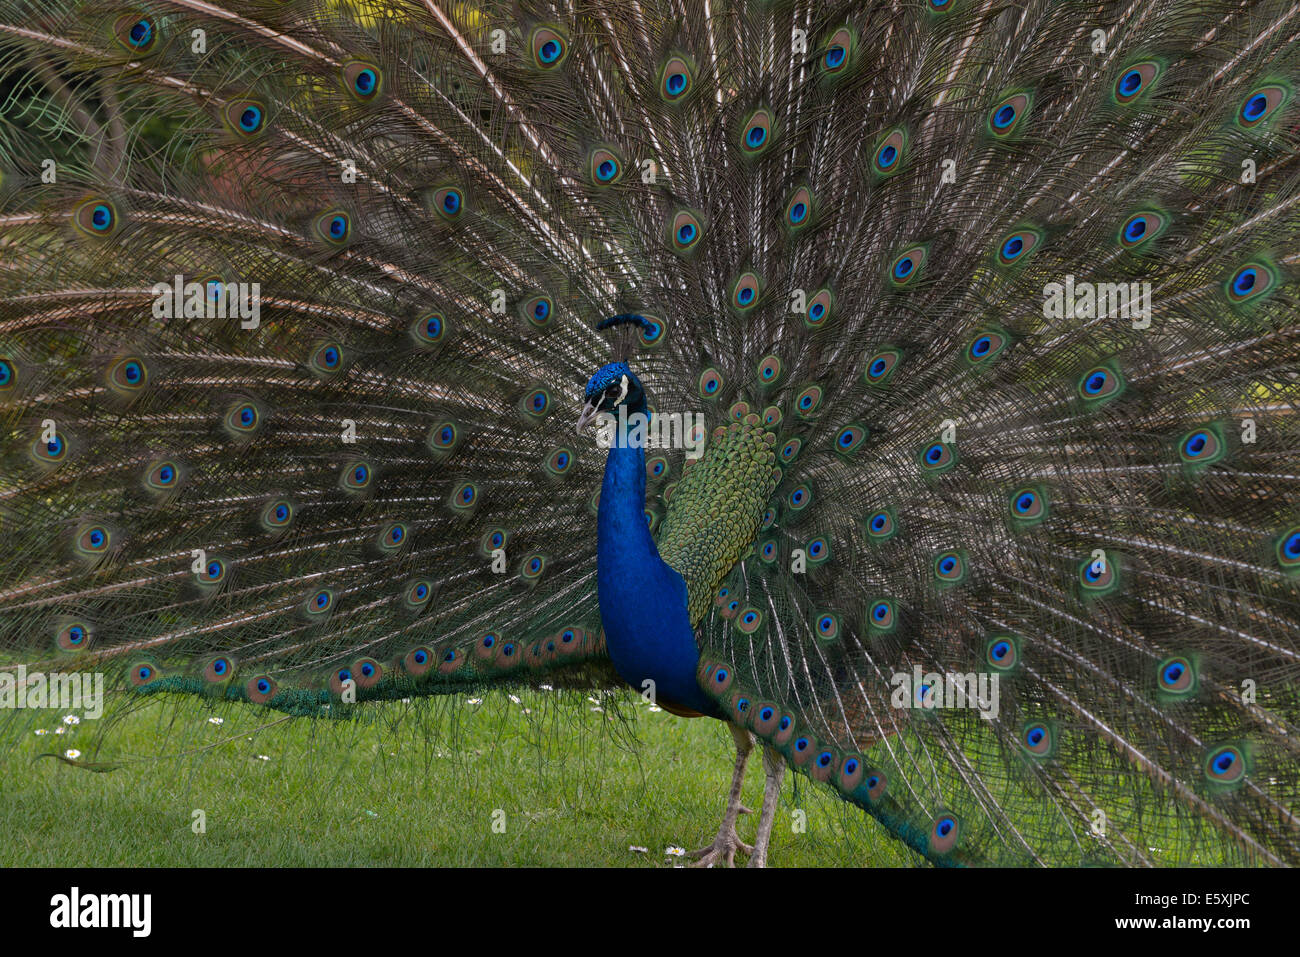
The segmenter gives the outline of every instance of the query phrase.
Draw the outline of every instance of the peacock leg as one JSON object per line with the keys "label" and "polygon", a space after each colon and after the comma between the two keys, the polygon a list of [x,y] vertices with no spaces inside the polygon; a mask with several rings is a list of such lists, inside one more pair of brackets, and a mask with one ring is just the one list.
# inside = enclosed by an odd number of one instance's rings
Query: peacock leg
{"label": "peacock leg", "polygon": [[736,743],[737,755],[727,806],[721,825],[713,842],[704,848],[691,852],[688,856],[696,860],[696,866],[711,867],[720,860],[730,867],[734,866],[734,860],[737,849],[751,855],[755,848],[740,841],[735,826],[740,813],[752,813],[742,806],[740,799],[747,760],[753,747],[753,740],[748,730],[728,722],[728,726]]}
{"label": "peacock leg", "polygon": [[766,856],[772,830],[785,767],[785,763],[781,754],[765,744],[763,750],[763,763],[765,775],[765,783],[763,801],[754,848],[747,865],[752,868],[766,867]]}

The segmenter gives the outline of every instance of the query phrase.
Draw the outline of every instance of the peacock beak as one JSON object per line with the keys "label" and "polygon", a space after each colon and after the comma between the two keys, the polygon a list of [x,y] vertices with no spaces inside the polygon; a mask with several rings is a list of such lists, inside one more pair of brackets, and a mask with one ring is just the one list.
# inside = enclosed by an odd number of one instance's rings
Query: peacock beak
{"label": "peacock beak", "polygon": [[583,430],[595,417],[598,411],[599,405],[598,399],[595,401],[587,401],[583,409],[579,419],[575,427],[575,432],[580,434]]}

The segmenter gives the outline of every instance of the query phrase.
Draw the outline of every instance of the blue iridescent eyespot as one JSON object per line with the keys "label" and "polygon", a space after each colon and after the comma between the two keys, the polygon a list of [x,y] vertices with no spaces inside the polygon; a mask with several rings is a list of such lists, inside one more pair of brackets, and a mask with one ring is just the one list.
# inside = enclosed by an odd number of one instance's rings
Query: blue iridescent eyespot
{"label": "blue iridescent eyespot", "polygon": [[525,393],[520,402],[519,409],[531,420],[540,420],[548,413],[550,406],[550,394],[545,388],[536,388]]}
{"label": "blue iridescent eyespot", "polygon": [[1239,267],[1227,281],[1224,288],[1230,302],[1236,306],[1263,296],[1274,288],[1278,280],[1277,272],[1271,265],[1263,261],[1254,261]]}
{"label": "blue iridescent eyespot", "polygon": [[1005,137],[1010,135],[1020,124],[1029,110],[1031,99],[1028,93],[1021,92],[1007,96],[989,112],[988,129],[995,137]]}
{"label": "blue iridescent eyespot", "polygon": [[234,665],[229,658],[217,657],[208,662],[204,669],[203,676],[208,682],[220,682],[231,676],[234,670]]}
{"label": "blue iridescent eyespot", "polygon": [[794,232],[802,231],[812,220],[813,197],[810,189],[806,186],[799,186],[787,201],[785,208],[784,221],[787,228]]}
{"label": "blue iridescent eyespot", "polygon": [[378,96],[382,87],[383,74],[377,65],[366,61],[354,60],[344,64],[341,70],[345,88],[357,100],[363,103],[373,102]]}
{"label": "blue iridescent eyespot", "polygon": [[112,203],[103,198],[92,198],[78,205],[73,212],[72,221],[78,232],[83,235],[97,238],[112,235],[119,225],[116,210]]}
{"label": "blue iridescent eyespot", "polygon": [[901,160],[907,143],[907,135],[905,129],[899,128],[891,131],[880,141],[873,156],[873,169],[876,175],[881,177],[893,176],[902,166]]}
{"label": "blue iridescent eyespot", "polygon": [[874,543],[880,543],[891,539],[897,532],[897,525],[892,510],[888,508],[882,508],[870,514],[867,519],[866,526],[869,539]]}
{"label": "blue iridescent eyespot", "polygon": [[1277,539],[1275,551],[1276,558],[1279,564],[1285,571],[1294,572],[1300,571],[1300,525],[1284,531],[1281,536]]}
{"label": "blue iridescent eyespot", "polygon": [[812,417],[820,407],[825,393],[820,386],[812,385],[802,390],[795,398],[795,408],[796,414],[800,419]]}
{"label": "blue iridescent eyespot", "polygon": [[740,139],[742,152],[751,158],[762,154],[770,142],[773,123],[772,113],[767,108],[758,108],[751,113],[743,125],[741,130]]}
{"label": "blue iridescent eyespot", "polygon": [[673,251],[681,255],[689,254],[699,241],[702,234],[702,221],[692,211],[682,209],[676,212],[669,221],[669,231],[670,243]]}
{"label": "blue iridescent eyespot", "polygon": [[226,123],[235,133],[244,138],[251,138],[262,132],[266,123],[266,114],[264,105],[255,99],[236,99],[227,103],[223,112]]}
{"label": "blue iridescent eyespot", "polygon": [[118,18],[115,24],[114,31],[117,41],[132,54],[143,54],[149,52],[157,39],[157,32],[152,21],[137,14],[127,14]]}
{"label": "blue iridescent eyespot", "polygon": [[1211,750],[1204,762],[1204,773],[1212,785],[1235,785],[1241,783],[1248,773],[1247,756],[1243,748],[1236,745],[1223,745]]}
{"label": "blue iridescent eyespot", "polygon": [[673,102],[682,100],[690,91],[693,85],[693,73],[685,58],[679,55],[673,55],[664,64],[660,72],[660,94],[666,101]]}
{"label": "blue iridescent eyespot", "polygon": [[139,687],[156,680],[159,675],[157,670],[152,664],[146,663],[139,663],[132,666],[129,673],[130,680],[134,686]]}
{"label": "blue iridescent eyespot", "polygon": [[864,369],[863,378],[868,384],[877,386],[882,385],[886,382],[896,367],[901,357],[901,353],[892,349],[887,349],[869,356]]}
{"label": "blue iridescent eyespot", "polygon": [[1173,696],[1186,696],[1197,689],[1197,674],[1191,659],[1180,655],[1163,661],[1158,665],[1157,672],[1159,689],[1163,694]]}
{"label": "blue iridescent eyespot", "polygon": [[1018,651],[1015,641],[1006,636],[994,636],[986,645],[986,660],[994,668],[1000,671],[1007,671],[1014,667],[1018,660]]}
{"label": "blue iridescent eyespot", "polygon": [[604,146],[597,146],[590,151],[587,158],[588,175],[593,184],[598,187],[606,187],[612,185],[621,179],[624,167],[621,157],[610,147]]}
{"label": "blue iridescent eyespot", "polygon": [[74,651],[79,650],[87,645],[90,634],[88,627],[81,623],[73,623],[65,626],[59,631],[56,637],[56,643],[59,648],[65,651]]}
{"label": "blue iridescent eyespot", "polygon": [[903,286],[912,282],[921,271],[928,255],[928,251],[925,245],[916,245],[905,250],[894,260],[890,273],[891,282],[897,286]]}
{"label": "blue iridescent eyespot", "polygon": [[976,335],[970,342],[966,351],[966,358],[972,365],[977,365],[995,357],[1003,351],[1008,341],[1007,336],[996,330],[991,330]]}
{"label": "blue iridescent eyespot", "polygon": [[833,78],[844,72],[848,65],[856,44],[856,35],[846,26],[837,29],[824,46],[820,64],[824,75]]}
{"label": "blue iridescent eyespot", "polygon": [[350,218],[345,212],[338,210],[330,210],[318,216],[315,222],[316,234],[329,245],[338,247],[344,245],[349,239],[351,232],[351,225]]}
{"label": "blue iridescent eyespot", "polygon": [[530,35],[530,50],[534,65],[544,70],[552,70],[562,64],[567,57],[569,50],[568,38],[556,27],[544,25],[535,28]]}
{"label": "blue iridescent eyespot", "polygon": [[999,264],[1005,266],[1009,266],[1025,261],[1041,241],[1044,234],[1039,230],[1031,227],[1024,227],[1013,232],[1004,237],[999,244],[996,257]]}
{"label": "blue iridescent eyespot", "polygon": [[1033,721],[1023,726],[1021,730],[1021,746],[1032,756],[1038,758],[1047,758],[1053,756],[1055,749],[1055,738],[1051,727],[1040,721]]}
{"label": "blue iridescent eyespot", "polygon": [[720,373],[715,368],[708,368],[701,373],[698,382],[698,390],[702,397],[709,398],[718,394],[722,387],[723,379]]}
{"label": "blue iridescent eyespot", "polygon": [[870,626],[878,632],[888,632],[894,628],[896,616],[893,602],[887,599],[878,599],[871,604],[869,610]]}
{"label": "blue iridescent eyespot", "polygon": [[1227,450],[1217,428],[1212,427],[1193,430],[1185,435],[1179,443],[1179,454],[1182,461],[1189,466],[1199,467],[1211,464],[1223,458]]}
{"label": "blue iridescent eyespot", "polygon": [[791,491],[787,500],[789,505],[792,510],[799,510],[804,508],[812,501],[812,493],[810,488],[806,484],[801,484]]}
{"label": "blue iridescent eyespot", "polygon": [[179,487],[181,478],[181,470],[175,463],[169,460],[162,460],[150,464],[147,468],[144,481],[148,490],[157,493],[169,493],[174,491]]}
{"label": "blue iridescent eyespot", "polygon": [[226,425],[237,434],[249,434],[256,430],[260,423],[260,414],[257,406],[249,402],[243,402],[233,407],[226,417]]}
{"label": "blue iridescent eyespot", "polygon": [[1011,517],[1016,526],[1023,528],[1037,524],[1048,517],[1048,497],[1037,487],[1022,487],[1012,491],[1009,498]]}
{"label": "blue iridescent eyespot", "polygon": [[1114,92],[1114,99],[1121,104],[1127,104],[1132,102],[1148,89],[1159,74],[1161,69],[1160,64],[1154,61],[1146,61],[1135,64],[1123,72],[1115,83]]}
{"label": "blue iridescent eyespot", "polygon": [[1271,117],[1285,104],[1290,100],[1292,91],[1286,86],[1274,82],[1256,89],[1245,97],[1236,118],[1237,124],[1241,127],[1248,129],[1258,126]]}
{"label": "blue iridescent eyespot", "polygon": [[941,814],[930,829],[930,849],[932,854],[946,854],[957,845],[957,838],[962,831],[952,814]]}
{"label": "blue iridescent eyespot", "polygon": [[920,464],[927,473],[937,474],[945,472],[952,468],[957,462],[957,453],[956,446],[947,444],[941,441],[935,441],[924,448],[920,456]]}

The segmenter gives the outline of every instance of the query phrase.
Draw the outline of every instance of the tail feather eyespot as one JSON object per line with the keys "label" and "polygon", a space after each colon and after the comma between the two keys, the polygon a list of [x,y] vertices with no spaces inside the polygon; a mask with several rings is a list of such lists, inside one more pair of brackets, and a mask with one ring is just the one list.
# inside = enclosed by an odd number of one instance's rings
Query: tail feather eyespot
{"label": "tail feather eyespot", "polygon": [[807,186],[799,186],[793,193],[787,201],[784,208],[783,217],[784,224],[789,230],[797,232],[804,229],[813,221],[814,205],[813,194]]}
{"label": "tail feather eyespot", "polygon": [[1280,83],[1269,83],[1252,90],[1242,101],[1235,118],[1238,126],[1245,129],[1250,129],[1260,126],[1278,113],[1279,109],[1290,101],[1293,92],[1289,87]]}
{"label": "tail feather eyespot", "polygon": [[762,154],[770,146],[774,136],[774,118],[770,109],[761,107],[752,111],[741,126],[739,138],[740,148],[745,156],[756,157]]}
{"label": "tail feather eyespot", "polygon": [[119,230],[121,224],[115,205],[107,199],[99,197],[85,200],[73,211],[72,222],[81,234],[97,238],[110,237]]}
{"label": "tail feather eyespot", "polygon": [[344,87],[353,98],[362,103],[371,103],[378,99],[382,93],[384,74],[377,64],[364,60],[352,60],[343,64],[341,71]]}
{"label": "tail feather eyespot", "polygon": [[272,700],[278,692],[278,683],[268,675],[258,675],[246,682],[244,687],[245,693],[250,702],[257,704],[265,704]]}
{"label": "tail feather eyespot", "polygon": [[537,68],[548,71],[553,70],[562,65],[567,58],[570,49],[568,37],[556,27],[548,25],[540,25],[532,30],[529,40],[529,48],[533,63]]}
{"label": "tail feather eyespot", "polygon": [[589,179],[594,186],[602,188],[617,184],[623,177],[625,169],[624,162],[618,153],[611,147],[594,147],[589,153],[587,159],[587,166]]}
{"label": "tail feather eyespot", "polygon": [[888,132],[877,145],[872,157],[872,168],[877,175],[883,177],[895,175],[902,167],[907,144],[907,135],[905,129],[897,128]]}
{"label": "tail feather eyespot", "polygon": [[1142,61],[1122,70],[1115,84],[1113,93],[1115,101],[1125,106],[1135,101],[1149,90],[1161,72],[1161,64],[1156,61]]}
{"label": "tail feather eyespot", "polygon": [[659,71],[660,78],[659,89],[661,97],[668,102],[678,102],[687,98],[694,88],[694,72],[688,60],[682,55],[674,54],[667,59]]}
{"label": "tail feather eyespot", "polygon": [[998,102],[988,114],[987,127],[990,133],[997,138],[1008,138],[1021,127],[1032,106],[1032,95],[1027,92],[1018,92],[1007,96]]}
{"label": "tail feather eyespot", "polygon": [[848,71],[857,51],[857,35],[847,24],[835,30],[823,47],[818,62],[822,75],[829,79],[837,79]]}
{"label": "tail feather eyespot", "polygon": [[127,13],[116,19],[114,26],[114,35],[118,43],[133,56],[143,56],[153,51],[158,40],[158,24],[153,18],[137,13]]}
{"label": "tail feather eyespot", "polygon": [[239,137],[245,139],[252,139],[265,131],[268,121],[266,107],[260,100],[253,98],[236,98],[226,103],[222,110],[222,115],[228,128]]}
{"label": "tail feather eyespot", "polygon": [[957,846],[961,833],[961,826],[959,818],[950,813],[942,812],[934,819],[930,829],[929,840],[929,852],[938,855],[945,855],[949,853]]}

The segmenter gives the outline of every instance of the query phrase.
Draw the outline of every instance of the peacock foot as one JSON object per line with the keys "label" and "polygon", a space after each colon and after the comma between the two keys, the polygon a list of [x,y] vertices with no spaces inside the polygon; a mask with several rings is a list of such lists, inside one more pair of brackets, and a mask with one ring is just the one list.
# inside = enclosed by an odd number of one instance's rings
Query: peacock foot
{"label": "peacock foot", "polygon": [[[727,867],[735,867],[735,856],[738,851],[748,856],[754,855],[754,847],[740,840],[736,830],[734,816],[727,815],[714,840],[710,845],[688,853],[688,857],[693,860],[692,866],[701,867],[711,867],[720,862],[724,862]],[[738,808],[739,813],[752,813],[749,809],[742,807]]]}

